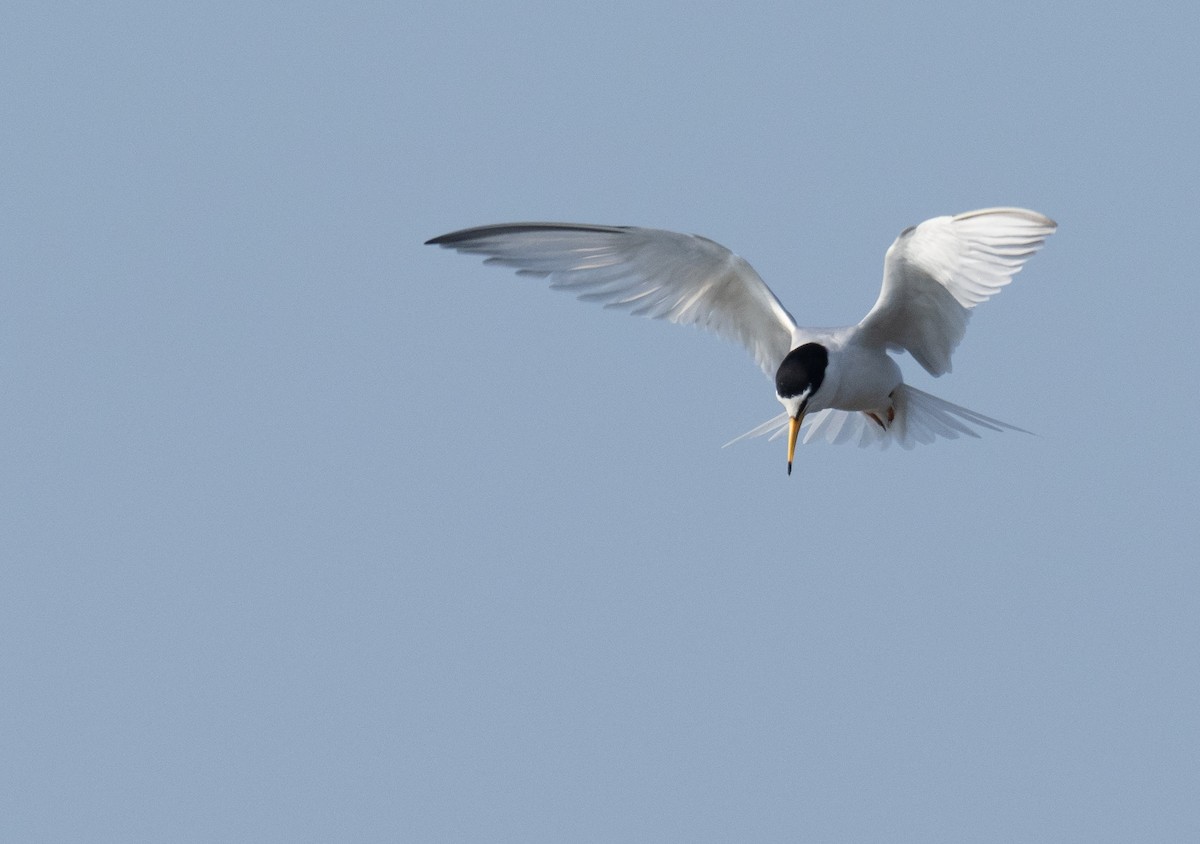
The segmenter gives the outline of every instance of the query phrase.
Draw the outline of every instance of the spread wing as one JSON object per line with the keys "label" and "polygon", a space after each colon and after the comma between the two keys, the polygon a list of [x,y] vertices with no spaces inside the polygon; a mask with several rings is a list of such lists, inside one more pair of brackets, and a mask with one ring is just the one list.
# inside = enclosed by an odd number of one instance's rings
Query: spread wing
{"label": "spread wing", "polygon": [[745,346],[769,376],[790,350],[795,321],[748,263],[719,244],[705,238],[656,229],[552,223],[516,223],[470,228],[433,238],[426,243],[488,256],[486,262],[516,268],[519,274],[550,278],[550,287],[575,292],[579,298],[648,317],[701,326]]}
{"label": "spread wing", "polygon": [[908,351],[931,374],[937,377],[951,370],[951,355],[964,335],[971,309],[1001,290],[1056,229],[1056,222],[1033,211],[1016,208],[994,208],[933,218],[903,232],[886,252],[882,290],[876,304],[858,326],[863,341]]}

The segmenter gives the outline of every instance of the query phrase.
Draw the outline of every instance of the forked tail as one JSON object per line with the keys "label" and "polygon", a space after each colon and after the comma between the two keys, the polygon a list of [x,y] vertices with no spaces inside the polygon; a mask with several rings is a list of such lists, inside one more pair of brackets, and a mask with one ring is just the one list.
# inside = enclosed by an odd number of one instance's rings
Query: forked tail
{"label": "forked tail", "polygon": [[[902,383],[892,394],[895,412],[894,419],[883,428],[875,417],[862,412],[827,409],[809,415],[804,419],[803,443],[822,438],[833,444],[854,443],[862,447],[877,445],[884,449],[893,441],[906,449],[942,438],[955,439],[962,435],[978,438],[980,429],[996,431],[1008,430],[1031,433],[1020,428],[949,402]],[[724,445],[728,446],[747,438],[766,436],[773,440],[788,430],[788,415],[782,413]]]}

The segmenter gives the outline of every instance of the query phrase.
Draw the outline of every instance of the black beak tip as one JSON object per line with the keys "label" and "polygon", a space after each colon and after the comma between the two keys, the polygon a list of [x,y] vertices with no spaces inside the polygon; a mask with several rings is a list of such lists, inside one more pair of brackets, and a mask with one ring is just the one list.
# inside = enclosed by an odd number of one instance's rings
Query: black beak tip
{"label": "black beak tip", "polygon": [[792,472],[792,462],[789,461],[787,465],[787,474],[790,476]]}

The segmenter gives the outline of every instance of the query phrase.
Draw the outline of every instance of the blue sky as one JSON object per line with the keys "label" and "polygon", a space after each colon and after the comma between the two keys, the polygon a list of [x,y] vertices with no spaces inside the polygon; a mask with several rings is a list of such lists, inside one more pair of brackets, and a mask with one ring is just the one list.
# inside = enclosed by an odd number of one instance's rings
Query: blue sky
{"label": "blue sky", "polygon": [[[1195,261],[1200,17],[1191,4],[930,4],[918,11],[881,4],[494,4],[8,4],[2,16],[0,300],[0,665],[7,687],[0,719],[0,836],[7,840],[688,841],[1183,841],[1200,837],[1198,461]],[[422,241],[461,226],[530,219],[645,225],[705,234],[746,257],[803,325],[854,323],[876,299],[884,250],[902,228],[935,215],[1013,203],[1054,216],[1061,228],[1010,287],[976,313],[951,375],[934,381],[906,358],[904,373],[919,388],[1033,431],[882,452],[810,444],[788,479],[781,442],[719,445],[779,411],[770,385],[742,349],[699,332],[603,311]]]}

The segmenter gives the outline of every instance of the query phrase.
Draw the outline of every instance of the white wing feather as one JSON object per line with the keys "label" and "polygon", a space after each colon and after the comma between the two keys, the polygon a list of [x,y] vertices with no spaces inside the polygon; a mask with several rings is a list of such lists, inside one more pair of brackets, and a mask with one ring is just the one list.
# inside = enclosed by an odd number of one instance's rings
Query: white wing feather
{"label": "white wing feather", "polygon": [[882,290],[876,304],[858,326],[862,341],[907,350],[930,373],[937,377],[951,370],[951,355],[964,335],[971,308],[998,292],[1056,229],[1056,223],[1039,213],[1019,208],[994,208],[933,218],[903,232],[886,252]]}
{"label": "white wing feather", "polygon": [[654,229],[550,223],[521,223],[486,226],[449,233],[427,243],[487,256],[487,262],[516,268],[520,274],[550,278],[552,288],[575,292],[579,298],[644,316],[700,326],[746,346],[764,372],[771,376],[790,349],[795,321],[747,261],[707,238]]}

